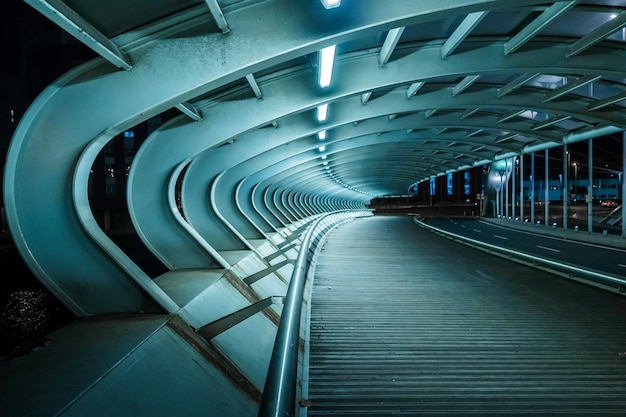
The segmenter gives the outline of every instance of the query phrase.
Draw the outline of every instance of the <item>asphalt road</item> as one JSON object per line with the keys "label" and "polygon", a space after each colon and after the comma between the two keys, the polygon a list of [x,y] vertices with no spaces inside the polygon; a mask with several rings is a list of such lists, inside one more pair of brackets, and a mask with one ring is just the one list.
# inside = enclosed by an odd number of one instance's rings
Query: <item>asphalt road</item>
{"label": "asphalt road", "polygon": [[617,277],[626,278],[626,250],[547,236],[508,228],[473,218],[454,217],[446,218],[427,218],[427,224],[440,229],[475,240],[529,255],[538,258],[547,259],[564,264]]}

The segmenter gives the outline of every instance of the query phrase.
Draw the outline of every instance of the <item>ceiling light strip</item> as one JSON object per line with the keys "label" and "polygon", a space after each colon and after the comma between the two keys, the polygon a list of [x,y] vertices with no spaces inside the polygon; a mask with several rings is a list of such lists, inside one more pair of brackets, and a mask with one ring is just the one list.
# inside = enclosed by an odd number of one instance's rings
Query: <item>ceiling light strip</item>
{"label": "ceiling light strip", "polygon": [[334,63],[336,45],[331,45],[319,51],[318,60],[319,65],[318,82],[320,87],[324,88],[329,86],[331,82],[332,74]]}

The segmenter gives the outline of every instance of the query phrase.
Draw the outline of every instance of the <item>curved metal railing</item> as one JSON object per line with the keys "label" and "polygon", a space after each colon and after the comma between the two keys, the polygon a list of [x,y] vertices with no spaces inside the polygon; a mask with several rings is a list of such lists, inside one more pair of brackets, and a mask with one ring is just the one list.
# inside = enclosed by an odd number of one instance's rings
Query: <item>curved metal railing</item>
{"label": "curved metal railing", "polygon": [[[297,389],[298,353],[302,307],[308,262],[312,252],[312,243],[317,237],[321,237],[328,231],[344,221],[366,215],[364,210],[343,210],[324,215],[316,220],[307,230],[300,248],[285,298],[282,312],[273,350],[270,361],[258,417],[283,417],[294,416],[296,412],[295,408]],[[320,230],[319,225],[324,225]],[[318,244],[321,239],[317,239]]]}

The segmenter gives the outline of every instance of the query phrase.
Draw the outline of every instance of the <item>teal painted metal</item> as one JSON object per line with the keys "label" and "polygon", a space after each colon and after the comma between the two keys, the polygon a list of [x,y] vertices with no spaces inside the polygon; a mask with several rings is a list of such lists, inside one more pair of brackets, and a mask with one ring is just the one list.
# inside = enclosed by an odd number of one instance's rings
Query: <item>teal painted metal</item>
{"label": "teal painted metal", "polygon": [[[365,204],[368,197],[325,177],[317,164],[313,138],[320,125],[306,117],[321,103],[330,103],[329,138],[348,183],[359,183],[377,193],[404,191],[411,185],[398,171],[369,170],[375,159],[366,157],[367,139],[356,139],[370,125],[372,135],[379,132],[381,163],[406,171],[413,181],[495,159],[500,154],[520,152],[532,141],[560,143],[564,129],[533,130],[523,119],[497,123],[498,113],[529,108],[540,112],[563,114],[599,126],[626,127],[621,113],[605,108],[588,112],[596,97],[542,101],[543,90],[532,86],[498,97],[499,87],[523,73],[600,76],[604,79],[624,79],[624,50],[598,41],[592,55],[581,53],[566,59],[570,39],[545,29],[547,38],[528,37],[519,52],[504,55],[503,46],[511,35],[491,22],[502,11],[524,17],[545,7],[540,1],[448,1],[421,4],[400,0],[391,9],[375,1],[360,2],[360,13],[352,19],[329,20],[325,11],[297,7],[285,0],[233,4],[224,16],[233,30],[227,35],[206,32],[201,11],[185,10],[186,19],[161,21],[149,36],[129,32],[115,41],[133,63],[132,71],[110,71],[109,61],[97,59],[69,72],[43,92],[19,124],[10,147],[4,185],[7,220],[23,257],[41,281],[79,316],[112,312],[175,311],[179,307],[98,228],[88,202],[88,174],[98,153],[119,133],[183,103],[191,103],[203,118],[193,122],[185,115],[151,135],[135,156],[129,177],[128,200],[134,227],[148,248],[169,268],[225,268],[222,251],[247,249],[249,240],[264,238],[263,230],[285,226],[306,213],[297,204],[313,200],[289,198],[295,190],[322,204],[311,204],[309,214]],[[329,44],[358,45],[358,40],[369,44],[338,56],[333,86],[327,91],[315,91],[311,84],[311,68],[301,65],[303,58]],[[485,15],[474,30],[490,31],[502,41],[483,42],[469,29],[460,29],[463,40],[453,37],[455,26],[450,24],[436,41],[419,37],[419,27],[448,19],[460,23],[471,13]],[[405,52],[380,67],[374,39],[396,27],[407,27],[396,46]],[[417,133],[399,141],[404,146],[414,142],[416,164],[391,151],[398,146],[389,139],[404,129]],[[172,186],[189,162],[190,170],[184,174],[184,205],[190,219],[183,219],[175,208]],[[480,76],[480,80],[453,98],[448,89],[466,76]],[[259,199],[249,200],[258,184],[273,190],[268,208],[261,208]],[[264,99],[250,98],[242,92],[249,74],[253,74]],[[206,185],[221,174],[212,198],[222,218],[207,210]],[[442,47],[449,35],[458,45],[441,60]],[[364,106],[360,101],[361,94],[373,91],[392,92],[379,97],[374,94]],[[442,155],[451,142],[467,144],[468,148]],[[407,101],[407,87],[424,82],[421,89]],[[595,14],[598,10],[577,4],[572,10]],[[494,150],[474,151],[470,143],[494,146]],[[468,137],[465,132],[482,130],[488,135]],[[489,142],[490,134],[512,139]],[[432,132],[451,127],[439,138]],[[479,107],[487,110],[462,116]],[[46,171],[45,178],[29,173]],[[437,110],[430,118],[421,117],[432,110]],[[261,129],[277,121],[277,128]],[[429,136],[437,140],[418,143]],[[117,296],[101,297],[103,291]]]}

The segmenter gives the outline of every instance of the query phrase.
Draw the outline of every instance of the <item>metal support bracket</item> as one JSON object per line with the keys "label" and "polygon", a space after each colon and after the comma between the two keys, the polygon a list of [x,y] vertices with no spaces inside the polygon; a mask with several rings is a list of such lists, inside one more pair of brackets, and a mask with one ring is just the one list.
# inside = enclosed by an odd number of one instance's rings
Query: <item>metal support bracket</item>
{"label": "metal support bracket", "polygon": [[205,325],[197,329],[197,333],[199,334],[207,340],[209,340],[248,318],[274,304],[283,304],[283,296],[271,296],[257,302],[232,313]]}
{"label": "metal support bracket", "polygon": [[265,269],[255,273],[243,279],[246,284],[250,285],[254,283],[268,275],[289,264],[294,264],[295,260],[288,259],[281,262],[277,264],[271,266]]}

